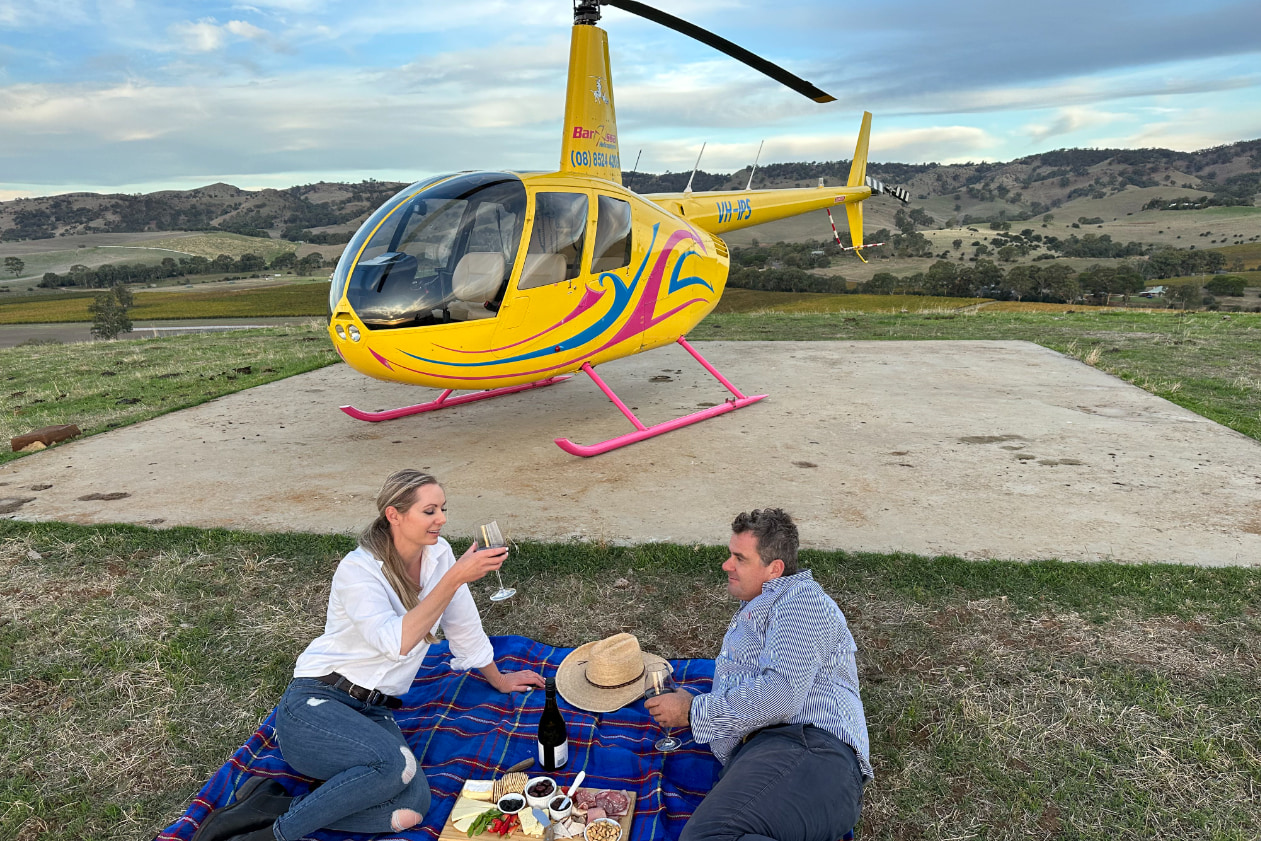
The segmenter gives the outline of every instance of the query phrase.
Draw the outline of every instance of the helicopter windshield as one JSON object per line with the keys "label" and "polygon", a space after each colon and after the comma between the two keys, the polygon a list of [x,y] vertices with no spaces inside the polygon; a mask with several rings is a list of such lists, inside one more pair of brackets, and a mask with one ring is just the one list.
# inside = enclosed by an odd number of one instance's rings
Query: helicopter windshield
{"label": "helicopter windshield", "polygon": [[519,247],[526,204],[526,190],[518,176],[499,172],[478,172],[419,182],[402,191],[375,212],[347,246],[331,291],[334,308],[342,290],[361,321],[370,329],[391,329],[495,317]]}

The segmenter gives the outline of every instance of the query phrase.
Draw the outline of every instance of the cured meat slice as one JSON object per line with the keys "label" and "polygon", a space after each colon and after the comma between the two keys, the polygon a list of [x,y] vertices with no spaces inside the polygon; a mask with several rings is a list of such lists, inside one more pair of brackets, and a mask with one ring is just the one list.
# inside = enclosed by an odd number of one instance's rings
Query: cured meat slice
{"label": "cured meat slice", "polygon": [[584,811],[590,808],[596,804],[600,791],[591,789],[580,789],[574,793],[572,799],[575,807]]}
{"label": "cured meat slice", "polygon": [[604,790],[597,795],[596,805],[604,809],[608,817],[621,817],[627,813],[629,806],[629,797],[620,791]]}

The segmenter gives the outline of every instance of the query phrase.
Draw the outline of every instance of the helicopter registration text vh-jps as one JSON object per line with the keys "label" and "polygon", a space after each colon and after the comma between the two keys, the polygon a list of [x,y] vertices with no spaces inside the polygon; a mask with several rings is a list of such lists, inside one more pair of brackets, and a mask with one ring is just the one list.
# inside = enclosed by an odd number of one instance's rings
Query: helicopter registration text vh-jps
{"label": "helicopter registration text vh-jps", "polygon": [[[606,35],[598,25],[600,4],[620,6],[673,27],[689,25],[630,0],[576,0],[560,170],[550,174],[486,171],[437,176],[410,185],[377,210],[351,239],[337,265],[330,291],[330,334],[337,352],[355,369],[371,377],[449,390],[434,402],[387,412],[366,412],[343,406],[349,415],[366,420],[383,420],[551,383],[579,370],[587,373],[637,427],[637,431],[594,447],[560,444],[569,451],[588,456],[744,406],[764,396],[744,397],[683,339],[715,307],[725,287],[730,259],[720,233],[844,203],[855,247],[862,244],[861,202],[873,193],[864,181],[870,114],[865,115],[847,186],[641,195],[623,187]],[[727,403],[654,427],[645,427],[596,375],[594,366],[677,341],[737,397]],[[776,79],[821,102],[831,97],[779,68]],[[452,389],[488,390],[446,401]]]}

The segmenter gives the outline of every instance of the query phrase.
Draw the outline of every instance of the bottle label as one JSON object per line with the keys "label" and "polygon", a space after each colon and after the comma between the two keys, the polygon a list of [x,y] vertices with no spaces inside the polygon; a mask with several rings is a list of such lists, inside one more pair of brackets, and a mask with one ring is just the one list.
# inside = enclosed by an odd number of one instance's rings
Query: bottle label
{"label": "bottle label", "polygon": [[560,768],[567,764],[568,758],[568,742],[567,740],[553,748],[554,764],[550,765],[547,763],[546,750],[542,743],[538,743],[538,759],[541,766],[548,770]]}

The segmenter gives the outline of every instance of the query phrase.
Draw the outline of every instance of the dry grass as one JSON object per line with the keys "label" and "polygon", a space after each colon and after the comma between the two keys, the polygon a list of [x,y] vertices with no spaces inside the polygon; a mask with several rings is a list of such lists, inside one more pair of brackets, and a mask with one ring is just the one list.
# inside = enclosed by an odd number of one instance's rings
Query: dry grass
{"label": "dry grass", "polygon": [[987,299],[971,298],[953,298],[905,295],[883,295],[768,292],[730,287],[726,290],[715,311],[719,313],[779,313],[802,314],[833,313],[920,313],[951,312],[982,303]]}
{"label": "dry grass", "polygon": [[[139,291],[134,294],[135,305],[127,312],[132,321],[163,319],[177,319],[323,316],[328,310],[328,281],[286,283],[258,288],[229,289],[221,287],[188,291]],[[79,293],[0,302],[0,324],[25,324],[91,322],[93,318],[89,310],[96,293]]]}
{"label": "dry grass", "polygon": [[1061,304],[1034,302],[997,301],[985,304],[984,309],[989,312],[1026,313],[1065,313],[1082,312],[1091,313],[1128,312],[1153,312],[1151,307],[1116,307],[1088,306],[1080,304]]}
{"label": "dry grass", "polygon": [[[230,334],[198,334],[126,341],[44,345],[0,349],[0,441],[46,426],[74,424],[89,435],[197,404],[239,390],[319,368],[337,360],[323,329],[313,322],[282,327],[237,331]],[[0,450],[0,463],[21,456]]]}
{"label": "dry grass", "polygon": [[132,245],[160,249],[169,249],[193,256],[199,256],[212,260],[222,254],[226,254],[236,259],[248,253],[256,254],[269,262],[280,254],[295,251],[297,247],[295,243],[282,240],[274,240],[223,232],[224,233],[202,234],[147,240]]}
{"label": "dry grass", "polygon": [[[972,564],[944,559],[814,552],[808,557],[816,575],[845,611],[856,639],[877,780],[867,791],[861,838],[1254,838],[1261,830],[1261,696],[1255,691],[1261,648],[1261,571],[1053,564]],[[297,654],[321,627],[331,570],[351,542],[338,537],[0,523],[0,759],[0,837],[17,839],[146,838],[177,817],[199,786],[253,730],[279,696]],[[474,587],[489,632],[521,634],[556,645],[571,646],[630,629],[647,649],[669,657],[713,657],[733,608],[718,569],[720,547],[524,545],[514,569],[515,600],[492,606],[487,584]]]}

